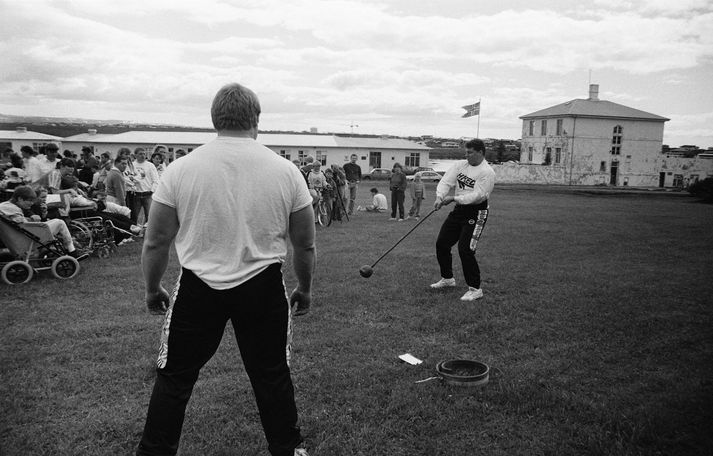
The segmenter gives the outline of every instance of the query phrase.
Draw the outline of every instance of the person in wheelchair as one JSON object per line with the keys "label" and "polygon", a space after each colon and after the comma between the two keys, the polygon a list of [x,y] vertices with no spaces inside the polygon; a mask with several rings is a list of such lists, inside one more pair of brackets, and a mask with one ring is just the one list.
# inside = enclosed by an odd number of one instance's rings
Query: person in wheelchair
{"label": "person in wheelchair", "polygon": [[23,211],[30,209],[36,200],[37,196],[34,190],[28,186],[18,186],[14,191],[10,200],[0,203],[0,214],[1,214],[15,223],[22,224],[35,222],[44,224],[55,237],[59,236],[63,245],[67,251],[69,255],[80,261],[88,257],[88,254],[83,254],[76,250],[71,235],[67,226],[63,220],[59,219],[52,219],[42,222],[39,215],[33,215],[29,218],[25,216]]}

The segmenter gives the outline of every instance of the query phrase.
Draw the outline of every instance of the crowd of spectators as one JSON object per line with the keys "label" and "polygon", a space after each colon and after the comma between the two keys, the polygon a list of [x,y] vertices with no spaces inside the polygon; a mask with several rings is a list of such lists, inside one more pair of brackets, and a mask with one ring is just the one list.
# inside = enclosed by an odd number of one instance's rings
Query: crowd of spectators
{"label": "crowd of spectators", "polygon": [[149,160],[146,150],[140,147],[133,150],[121,148],[113,160],[108,151],[95,156],[92,147],[84,147],[79,155],[69,150],[60,153],[59,144],[51,142],[36,150],[29,146],[22,146],[19,154],[9,151],[9,163],[0,170],[1,213],[18,221],[38,221],[48,223],[54,233],[63,238],[68,238],[67,229],[71,219],[83,217],[98,217],[111,223],[114,239],[117,244],[123,244],[143,235],[149,215],[153,193],[165,168],[167,149],[161,145],[155,147]]}

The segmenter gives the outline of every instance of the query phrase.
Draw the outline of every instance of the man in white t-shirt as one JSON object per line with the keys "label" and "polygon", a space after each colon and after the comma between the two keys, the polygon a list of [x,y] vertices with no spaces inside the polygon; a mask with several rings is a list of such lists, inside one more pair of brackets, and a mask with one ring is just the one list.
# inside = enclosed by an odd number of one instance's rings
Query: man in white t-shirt
{"label": "man in white t-shirt", "polygon": [[[201,368],[216,352],[228,320],[232,323],[246,371],[251,380],[270,453],[277,456],[307,453],[300,446],[302,439],[297,422],[297,413],[288,360],[292,310],[297,314],[305,313],[310,306],[312,277],[315,259],[314,222],[310,196],[304,178],[295,166],[256,141],[260,106],[256,94],[239,84],[229,84],[219,90],[213,101],[211,115],[218,137],[171,164],[162,175],[153,199],[142,255],[147,307],[154,313],[167,312],[162,334],[156,378],[143,435],[137,451],[138,455],[176,454],[186,405]],[[173,240],[182,271],[172,301],[162,284]],[[281,269],[286,257],[288,235],[293,247],[293,264],[298,284],[287,301]]]}
{"label": "man in white t-shirt", "polygon": [[41,177],[56,169],[59,162],[59,156],[58,158],[59,148],[59,144],[52,142],[47,144],[43,147],[45,154],[38,157],[38,161]]}
{"label": "man in white t-shirt", "polygon": [[366,211],[373,212],[385,212],[388,208],[387,200],[384,194],[379,193],[377,188],[373,188],[369,190],[373,194],[372,204],[365,207]]}
{"label": "man in white t-shirt", "polygon": [[133,215],[132,219],[138,219],[141,211],[143,209],[145,219],[147,222],[152,201],[152,195],[158,186],[159,178],[158,172],[154,164],[146,159],[146,152],[144,148],[139,147],[134,150],[135,155],[134,168],[134,198],[132,210]]}

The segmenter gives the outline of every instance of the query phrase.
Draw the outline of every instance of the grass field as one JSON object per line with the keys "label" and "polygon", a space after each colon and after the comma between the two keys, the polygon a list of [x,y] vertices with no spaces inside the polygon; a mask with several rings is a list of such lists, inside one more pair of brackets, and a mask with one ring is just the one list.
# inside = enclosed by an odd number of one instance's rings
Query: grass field
{"label": "grass field", "polygon": [[[456,253],[456,289],[432,293],[427,285],[439,278],[434,249],[436,233],[449,208],[435,213],[377,265],[370,280],[359,277],[359,266],[372,263],[415,223],[388,221],[388,215],[359,213],[349,222],[317,230],[318,258],[312,312],[295,320],[295,351],[292,365],[301,425],[312,456],[371,455],[709,455],[713,448],[713,207],[678,195],[598,194],[559,188],[498,186],[491,200],[491,214],[478,250],[485,298],[471,304],[457,300],[465,290]],[[127,455],[133,453],[141,432],[151,388],[161,319],[145,312],[139,263],[140,244],[125,245],[111,260],[88,259],[79,278],[63,283],[43,274],[25,286],[0,286],[0,455]],[[252,395],[230,327],[217,354],[203,370],[187,412],[180,455],[268,455]],[[436,362],[461,357],[481,360],[492,366],[490,383],[480,388],[450,386],[439,381],[415,382],[433,376]],[[425,361],[418,367],[400,362],[396,356],[408,352]],[[171,262],[167,285],[176,277],[177,263]],[[296,283],[288,267],[284,274],[290,290]],[[369,184],[360,189],[361,204],[367,201]]]}

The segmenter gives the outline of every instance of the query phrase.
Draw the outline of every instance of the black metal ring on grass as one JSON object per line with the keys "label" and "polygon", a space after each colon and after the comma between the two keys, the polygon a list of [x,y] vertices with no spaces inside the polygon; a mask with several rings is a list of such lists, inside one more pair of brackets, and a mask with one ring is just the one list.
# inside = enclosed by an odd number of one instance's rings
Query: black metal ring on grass
{"label": "black metal ring on grass", "polygon": [[436,366],[436,372],[445,381],[450,384],[461,386],[480,386],[486,384],[489,379],[489,366],[481,362],[477,361],[462,359],[455,359],[440,362]]}

